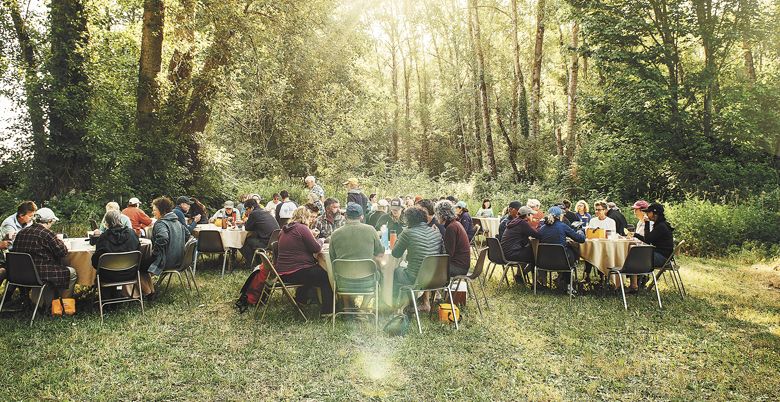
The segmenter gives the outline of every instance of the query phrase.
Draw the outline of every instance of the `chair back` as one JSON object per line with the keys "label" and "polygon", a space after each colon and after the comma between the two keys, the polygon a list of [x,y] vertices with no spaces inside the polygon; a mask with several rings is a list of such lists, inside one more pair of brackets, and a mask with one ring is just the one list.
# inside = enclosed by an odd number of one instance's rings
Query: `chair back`
{"label": "chair back", "polygon": [[429,289],[442,288],[447,286],[449,282],[448,267],[449,269],[449,255],[443,254],[436,255],[431,255],[424,258],[417,276],[415,286],[416,289]]}
{"label": "chair back", "polygon": [[500,241],[494,237],[488,237],[487,240],[488,254],[488,258],[490,262],[497,264],[502,265],[506,264],[506,261]]}
{"label": "chair back", "polygon": [[276,229],[274,230],[273,230],[269,238],[268,244],[270,245],[271,244],[278,241],[282,232],[281,229]]}
{"label": "chair back", "polygon": [[379,230],[384,225],[388,224],[390,220],[390,216],[387,214],[381,214],[374,224],[375,229]]}
{"label": "chair back", "polygon": [[475,244],[476,240],[478,234],[480,234],[481,226],[478,224],[473,225],[474,235],[470,241],[470,243],[471,245]]}
{"label": "chair back", "polygon": [[357,292],[365,292],[372,293],[379,276],[377,264],[373,259],[362,259],[356,260],[338,259],[332,262],[332,270],[335,287],[334,291]]}
{"label": "chair back", "polygon": [[141,252],[136,250],[136,251],[123,252],[119,253],[106,253],[100,256],[98,263],[98,273],[102,270],[115,272],[137,270],[140,264],[141,258]]}
{"label": "chair back", "polygon": [[16,284],[32,286],[42,286],[43,283],[32,258],[30,254],[17,252],[8,252],[6,255],[6,263],[7,277],[8,281]]}
{"label": "chair back", "polygon": [[653,270],[653,254],[654,246],[650,245],[635,245],[629,249],[626,259],[620,272],[624,274],[642,274],[651,273]]}
{"label": "chair back", "polygon": [[475,279],[479,277],[482,273],[486,264],[486,260],[488,251],[488,247],[486,247],[479,250],[478,256],[473,271],[468,275],[471,279]]}
{"label": "chair back", "polygon": [[[261,262],[266,270],[270,271],[268,277],[266,280],[267,283],[272,284],[279,282],[283,285],[285,285],[281,278],[273,263],[270,260],[268,256],[265,252],[259,252]],[[274,245],[278,244],[275,241]]]}
{"label": "chair back", "polygon": [[201,230],[198,237],[197,248],[199,252],[211,253],[216,252],[221,253],[225,251],[220,232],[219,230]]}
{"label": "chair back", "polygon": [[569,262],[564,246],[559,244],[539,243],[536,258],[536,266],[540,269],[550,271],[567,271],[571,269]]}
{"label": "chair back", "polygon": [[273,261],[276,262],[278,257],[278,241],[273,241],[275,242],[271,243],[270,248],[272,256]]}
{"label": "chair back", "polygon": [[183,271],[192,267],[194,262],[195,256],[195,251],[199,241],[192,236],[185,245],[184,253],[181,264],[178,271]]}

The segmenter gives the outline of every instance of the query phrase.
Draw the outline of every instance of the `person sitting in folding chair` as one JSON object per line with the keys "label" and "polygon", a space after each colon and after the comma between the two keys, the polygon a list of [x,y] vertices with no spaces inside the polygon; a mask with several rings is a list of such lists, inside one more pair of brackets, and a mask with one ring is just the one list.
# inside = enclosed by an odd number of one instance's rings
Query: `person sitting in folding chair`
{"label": "person sitting in folding chair", "polygon": [[182,262],[186,242],[191,237],[187,227],[179,221],[177,214],[173,212],[174,206],[172,200],[166,197],[159,197],[152,202],[154,216],[157,220],[152,229],[152,253],[151,257],[142,262],[140,267],[142,283],[142,288],[147,287],[145,293],[151,292],[152,284],[150,274],[159,275],[165,270],[179,267]]}
{"label": "person sitting in folding chair", "polygon": [[269,240],[274,230],[279,229],[278,223],[271,213],[261,208],[258,202],[253,197],[243,203],[248,217],[245,223],[245,229],[249,234],[243,246],[240,250],[247,264],[250,264],[254,258],[255,251],[259,249],[266,249],[269,245]]}
{"label": "person sitting in folding chair", "polygon": [[308,294],[312,287],[320,288],[322,298],[320,312],[322,316],[331,316],[333,293],[327,272],[320,266],[315,256],[321,252],[321,246],[309,226],[313,217],[312,213],[304,206],[296,208],[287,224],[283,226],[278,242],[278,254],[275,267],[281,278],[287,284],[296,284],[304,285],[296,290],[296,303],[305,304],[308,300]]}
{"label": "person sitting in folding chair", "polygon": [[445,225],[445,232],[443,242],[446,254],[450,255],[448,273],[450,277],[467,274],[470,268],[471,250],[469,238],[467,232],[458,219],[450,201],[444,200],[436,203],[434,209],[436,218],[440,224]]}
{"label": "person sitting in folding chair", "polygon": [[[107,228],[100,236],[96,242],[95,247],[95,252],[91,259],[93,267],[97,269],[100,256],[107,253],[119,253],[140,250],[140,242],[134,230],[125,226],[121,219],[118,211],[111,210],[106,213],[103,220],[106,224]],[[116,273],[109,271],[103,272],[104,282],[120,282],[126,280],[132,280],[136,276],[124,277],[115,277]],[[117,296],[110,293],[106,297],[112,298]],[[107,289],[108,293],[114,289]]]}
{"label": "person sitting in folding chair", "polygon": [[654,267],[660,268],[672,254],[674,249],[673,228],[666,219],[663,205],[657,203],[653,203],[640,210],[646,214],[644,218],[645,227],[644,228],[645,234],[635,233],[634,237],[644,242],[655,246],[653,261]]}
{"label": "person sitting in folding chair", "polygon": [[[585,243],[585,235],[578,231],[576,233],[572,228],[562,222],[563,212],[561,208],[556,206],[549,208],[548,213],[545,217],[539,230],[539,243],[559,244],[564,246],[570,265],[575,265],[579,255],[579,247],[575,244],[569,244],[567,239],[570,239],[577,243]],[[557,280],[559,289],[566,290],[567,288],[566,284],[570,283],[570,278],[568,273],[559,273]]]}
{"label": "person sitting in folding chair", "polygon": [[[421,265],[424,258],[430,255],[440,254],[442,247],[442,237],[437,227],[428,227],[428,211],[422,207],[416,206],[405,209],[404,214],[408,227],[397,239],[392,252],[393,257],[400,258],[407,252],[406,260],[408,264],[406,268],[400,267],[394,271],[394,301],[398,298],[399,289],[403,286],[414,285]],[[420,311],[429,312],[431,307],[428,295],[424,293],[419,309]]]}
{"label": "person sitting in folding chair", "polygon": [[[517,217],[508,223],[501,239],[501,246],[508,261],[513,261],[527,263],[526,272],[532,271],[535,263],[533,248],[531,247],[529,237],[540,239],[540,233],[531,227],[530,221],[534,212],[529,206],[523,206],[518,209]],[[524,283],[523,274],[519,271],[515,277],[516,282],[521,284]]]}

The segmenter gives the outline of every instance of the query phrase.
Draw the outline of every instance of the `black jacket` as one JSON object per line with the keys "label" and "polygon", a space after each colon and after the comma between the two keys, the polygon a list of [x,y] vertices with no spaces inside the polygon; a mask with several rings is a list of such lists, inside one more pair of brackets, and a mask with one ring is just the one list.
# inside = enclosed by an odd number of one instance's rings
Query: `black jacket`
{"label": "black jacket", "polygon": [[280,228],[275,218],[268,212],[261,208],[255,208],[249,215],[245,224],[245,230],[252,233],[251,234],[253,241],[255,248],[267,248],[271,233],[275,230]]}
{"label": "black jacket", "polygon": [[96,250],[92,257],[92,266],[97,269],[100,256],[106,253],[117,253],[122,252],[135,251],[140,249],[140,243],[138,238],[132,229],[123,226],[111,228],[102,233],[98,239],[95,246]]}
{"label": "black jacket", "polygon": [[619,210],[615,209],[609,209],[606,216],[614,220],[616,224],[616,232],[620,235],[624,235],[624,231],[627,225],[627,221],[625,217]]}
{"label": "black jacket", "polygon": [[505,256],[511,260],[513,256],[517,256],[523,248],[530,246],[529,236],[538,239],[540,235],[537,231],[533,229],[525,219],[516,218],[507,224],[500,242]]}
{"label": "black jacket", "polygon": [[655,250],[667,258],[671,255],[674,249],[673,229],[666,220],[665,220],[654,222],[651,229],[647,228],[651,225],[646,225],[645,235],[635,234],[636,238],[644,242],[655,246]]}

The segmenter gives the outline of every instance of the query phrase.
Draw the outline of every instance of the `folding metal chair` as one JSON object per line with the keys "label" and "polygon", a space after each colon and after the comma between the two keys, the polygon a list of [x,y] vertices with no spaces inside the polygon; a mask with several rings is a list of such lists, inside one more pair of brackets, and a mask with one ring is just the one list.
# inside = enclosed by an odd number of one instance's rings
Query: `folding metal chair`
{"label": "folding metal chair", "polygon": [[[259,254],[264,252],[267,254],[272,254],[273,252],[270,246],[274,243],[278,241],[281,234],[281,229],[275,229],[271,234],[269,238],[268,245],[265,250],[261,249],[256,249],[253,255],[252,260],[250,264],[250,268],[254,266],[255,258],[259,257]],[[273,255],[270,260],[274,260]]]}
{"label": "folding metal chair", "polygon": [[488,260],[490,261],[491,267],[486,279],[493,277],[496,265],[501,265],[503,268],[502,278],[506,281],[508,287],[511,287],[507,274],[510,269],[516,276],[518,272],[514,270],[517,269],[522,276],[523,280],[527,285],[528,281],[523,268],[528,264],[524,262],[512,261],[508,261],[505,256],[500,241],[494,237],[487,237],[488,255]]}
{"label": "folding metal chair", "polygon": [[[448,270],[449,266],[449,255],[432,255],[424,258],[414,285],[408,286],[402,286],[399,290],[399,298],[402,296],[404,290],[409,290],[410,292],[418,328],[419,333],[422,334],[421,324],[416,302],[416,292],[435,291],[442,290],[446,291],[451,305],[454,306],[454,301],[449,284]],[[459,329],[458,319],[454,319],[456,330]],[[401,304],[399,299],[396,305]]]}
{"label": "folding metal chair", "polygon": [[628,310],[623,281],[623,276],[632,275],[648,275],[653,277],[654,283],[660,309],[662,306],[660,295],[656,282],[658,278],[654,275],[653,258],[654,247],[650,245],[636,245],[630,248],[626,259],[621,269],[611,268],[609,273],[618,275],[621,292],[623,299],[624,309]]}
{"label": "folding metal chair", "polygon": [[[159,276],[156,286],[160,285],[167,276],[168,280],[165,286],[160,293],[164,293],[169,287],[171,279],[174,274],[178,276],[180,283],[185,290],[187,304],[190,305],[190,295],[193,285],[193,283],[199,299],[201,297],[193,270],[195,256],[198,240],[192,237],[186,242],[182,262],[178,268],[165,270]],[[185,287],[184,281],[182,278],[182,272],[187,282]]]}
{"label": "folding metal chair", "polygon": [[8,290],[11,286],[40,289],[39,295],[37,299],[30,323],[32,327],[44,290],[49,284],[43,282],[30,254],[15,252],[8,252],[6,255],[6,284],[2,299],[0,302],[0,312],[1,312]]}
{"label": "folding metal chair", "polygon": [[567,256],[566,251],[563,245],[558,244],[540,243],[538,247],[533,279],[534,283],[534,294],[537,294],[538,271],[565,273],[570,273],[570,280],[568,292],[570,296],[570,302],[574,297],[574,288],[573,284],[576,277],[576,261],[572,266]]}
{"label": "folding metal chair", "polygon": [[481,230],[481,226],[479,224],[475,224],[474,227],[474,235],[470,241],[470,246],[473,252],[473,255],[477,255],[479,250],[477,243],[477,239],[479,235]]}
{"label": "folding metal chair", "polygon": [[197,257],[201,254],[220,254],[223,256],[222,272],[222,277],[224,277],[226,263],[228,258],[228,251],[230,250],[225,248],[222,241],[221,235],[219,230],[201,230],[199,233],[194,263],[193,268],[193,272],[196,272],[197,262]]}
{"label": "folding metal chair", "polygon": [[664,263],[662,267],[654,267],[659,271],[654,278],[653,287],[656,283],[655,279],[663,276],[665,282],[668,286],[668,282],[664,273],[669,272],[675,287],[683,300],[687,294],[687,292],[684,286],[679,270],[679,265],[676,261],[676,258],[682,249],[685,243],[684,239],[675,245],[672,253]]}
{"label": "folding metal chair", "polygon": [[260,253],[261,262],[268,271],[268,277],[265,282],[265,285],[262,291],[258,302],[255,307],[255,317],[261,304],[265,305],[261,318],[261,322],[263,321],[271,301],[271,297],[275,290],[281,290],[284,296],[297,310],[306,322],[307,318],[296,301],[291,292],[292,289],[296,289],[302,287],[302,285],[286,285],[268,257],[265,253]]}
{"label": "folding metal chair", "polygon": [[[450,288],[454,282],[456,285],[456,290],[460,285],[461,281],[466,281],[468,293],[472,295],[478,309],[481,318],[482,316],[482,312],[479,301],[473,286],[473,281],[479,278],[483,272],[488,250],[487,248],[483,248],[479,251],[476,263],[472,272],[468,274],[455,276],[450,279]],[[483,281],[480,285],[486,307],[489,308],[488,301],[485,290],[485,285]]]}
{"label": "folding metal chair", "polygon": [[[141,288],[141,282],[139,268],[141,257],[141,251],[129,251],[131,252],[113,253],[106,253],[100,256],[98,263],[97,272],[96,276],[99,308],[102,324],[104,320],[103,309],[105,305],[132,302],[136,301],[140,302],[142,314],[144,314],[143,292]],[[125,285],[133,285],[130,296],[124,297],[119,297],[106,300],[103,299],[102,288],[114,288]],[[137,288],[139,295],[138,300],[132,297]],[[108,279],[108,282],[104,282],[103,279]]]}
{"label": "folding metal chair", "polygon": [[[334,283],[334,293],[332,309],[332,328],[335,328],[335,322],[336,316],[340,314],[359,315],[373,315],[375,320],[375,327],[378,332],[379,281],[380,275],[376,262],[372,259],[350,260],[342,259],[338,259],[332,262],[332,271]],[[373,296],[374,302],[374,311],[362,311],[358,308],[352,309],[355,311],[348,311],[336,312],[336,299],[338,295],[351,296]]]}

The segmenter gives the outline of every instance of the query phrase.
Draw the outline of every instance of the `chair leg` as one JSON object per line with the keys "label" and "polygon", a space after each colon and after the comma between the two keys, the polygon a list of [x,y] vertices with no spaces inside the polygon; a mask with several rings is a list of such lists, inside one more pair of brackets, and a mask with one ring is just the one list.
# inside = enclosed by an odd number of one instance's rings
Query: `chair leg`
{"label": "chair leg", "polygon": [[[35,317],[39,307],[40,301],[45,290],[46,286],[45,282],[39,293],[33,313],[32,318],[30,322],[30,326],[32,327]],[[62,305],[63,309],[64,310],[64,305],[63,307]],[[64,311],[63,312],[64,315]]]}
{"label": "chair leg", "polygon": [[10,283],[6,281],[6,285],[4,289],[2,299],[0,299],[0,313],[2,310],[2,308],[4,304],[4,301],[6,297]]}
{"label": "chair leg", "polygon": [[576,273],[574,269],[573,268],[570,272],[570,281],[568,291],[570,297],[569,301],[572,302],[574,297],[574,291],[573,282],[576,275]]}
{"label": "chair leg", "polygon": [[488,299],[486,293],[485,286],[484,282],[480,284],[480,287],[482,291],[486,309],[489,309]]}
{"label": "chair leg", "polygon": [[263,322],[269,306],[271,301],[271,297],[273,296],[273,291],[269,291],[267,300],[266,301],[260,321]]}
{"label": "chair leg", "polygon": [[335,290],[333,293],[332,302],[332,315],[331,317],[332,329],[335,329],[335,325],[336,305],[336,299],[338,294]]}
{"label": "chair leg", "polygon": [[535,265],[534,269],[533,282],[533,286],[534,294],[537,294],[538,270],[538,269]]}
{"label": "chair leg", "polygon": [[[98,296],[100,317],[101,319],[101,326],[104,322],[103,311],[102,292],[102,288],[99,275],[96,276],[97,286]],[[139,293],[143,293],[140,290],[139,291]]]}
{"label": "chair leg", "polygon": [[176,271],[176,275],[177,275],[179,280],[182,287],[185,290],[186,300],[189,307],[191,305],[190,298],[190,293],[188,288],[185,288],[185,286],[184,281],[180,272]]}
{"label": "chair leg", "polygon": [[[659,305],[659,308],[663,308],[662,306],[659,289],[658,288],[658,284],[656,283],[657,279],[654,279],[654,283],[656,292]],[[652,274],[651,275],[652,277]]]}
{"label": "chair leg", "polygon": [[627,310],[627,304],[624,287],[622,277],[623,275],[619,273],[618,272],[619,284],[623,300],[624,308],[624,310]]}
{"label": "chair leg", "polygon": [[379,306],[379,300],[380,294],[379,283],[378,280],[375,284],[375,295],[374,300],[375,314],[375,331],[378,332],[379,330],[378,322]]}
{"label": "chair leg", "polygon": [[447,291],[449,298],[451,310],[455,324],[456,330],[460,329],[459,328],[459,318],[455,311],[456,308],[452,294],[451,290],[448,286]]}
{"label": "chair leg", "polygon": [[225,278],[224,277],[224,276],[226,264],[228,257],[228,253],[226,250],[223,254],[223,260],[221,277]]}
{"label": "chair leg", "polygon": [[482,311],[479,303],[478,298],[474,291],[473,285],[471,280],[467,279],[466,281],[467,287],[467,292],[472,295],[473,300],[474,300],[481,318],[483,317]]}
{"label": "chair leg", "polygon": [[197,293],[197,297],[201,300],[201,296],[197,282],[195,278],[195,275],[193,271],[189,271],[189,275],[191,275],[192,281],[194,285],[195,289]]}
{"label": "chair leg", "polygon": [[193,265],[192,269],[193,275],[196,271],[197,267],[198,255],[198,251],[196,247],[194,254],[195,253],[193,261]]}
{"label": "chair leg", "polygon": [[684,286],[680,272],[676,269],[673,270],[673,275],[676,275],[678,279],[680,286],[680,290],[681,298],[684,299],[687,294],[687,292]]}
{"label": "chair leg", "polygon": [[422,334],[421,324],[420,322],[419,313],[417,309],[416,298],[415,294],[413,289],[410,289],[411,297],[412,301],[418,328],[419,333]]}
{"label": "chair leg", "polygon": [[137,275],[138,282],[139,298],[141,306],[142,314],[145,315],[144,305],[143,294],[143,290],[141,286],[141,281],[140,272],[138,272]]}

